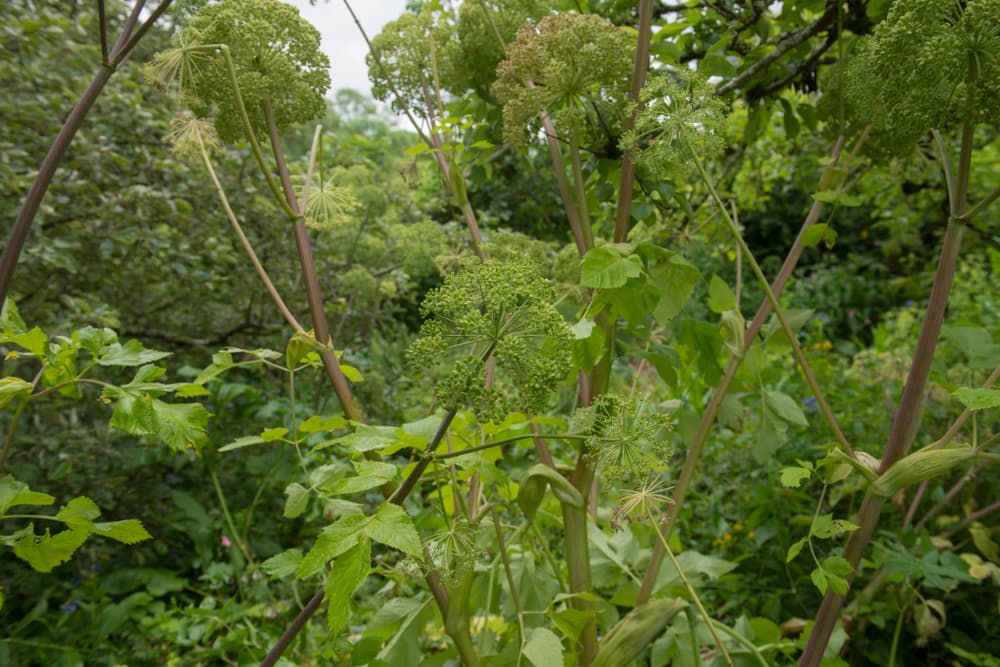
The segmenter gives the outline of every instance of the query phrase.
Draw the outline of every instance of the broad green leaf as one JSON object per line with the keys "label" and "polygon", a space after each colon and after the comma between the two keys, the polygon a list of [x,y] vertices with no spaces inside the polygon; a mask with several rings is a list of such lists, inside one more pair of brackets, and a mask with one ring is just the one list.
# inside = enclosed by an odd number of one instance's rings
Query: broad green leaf
{"label": "broad green leaf", "polygon": [[224,446],[218,449],[219,452],[227,452],[258,444],[262,444],[266,442],[261,436],[243,436]]}
{"label": "broad green leaf", "polygon": [[66,523],[68,527],[90,530],[93,525],[93,520],[99,517],[101,513],[100,508],[90,499],[82,496],[74,498],[64,506],[60,510],[53,518]]}
{"label": "broad green leaf", "polygon": [[134,544],[145,540],[152,539],[152,536],[138,519],[130,519],[121,521],[107,522],[102,522],[93,524],[92,528],[93,534],[109,538],[127,544]]}
{"label": "broad green leaf", "polygon": [[30,396],[34,385],[17,377],[5,377],[0,379],[0,408],[3,408],[6,404],[15,399]]}
{"label": "broad green leaf", "polygon": [[332,495],[338,495],[363,492],[382,485],[395,478],[397,470],[395,466],[389,463],[369,461],[359,461],[354,463],[358,475],[335,480],[323,486],[323,491]]}
{"label": "broad green leaf", "polygon": [[265,573],[274,578],[278,579],[286,577],[295,573],[303,559],[303,555],[300,549],[289,549],[262,562],[261,566]]}
{"label": "broad green leaf", "polygon": [[963,405],[973,410],[980,410],[1000,407],[1000,388],[993,387],[985,388],[979,388],[961,387],[952,393]]}
{"label": "broad green leaf", "polygon": [[828,570],[824,569],[823,571],[830,588],[836,593],[840,595],[846,594],[849,587],[847,579],[832,573]]}
{"label": "broad green leaf", "polygon": [[20,505],[31,505],[44,506],[51,505],[55,502],[55,498],[48,494],[31,491],[28,485],[15,479],[11,474],[0,477],[0,515],[6,514],[8,508]]}
{"label": "broad green leaf", "polygon": [[411,518],[403,508],[393,504],[382,504],[374,516],[362,526],[363,533],[373,540],[397,549],[419,560],[423,558],[421,540]]}
{"label": "broad green leaf", "polygon": [[342,417],[331,417],[325,418],[319,415],[315,415],[300,423],[298,429],[300,433],[312,433],[330,431],[345,428],[348,424],[347,420]]}
{"label": "broad green leaf", "polygon": [[175,451],[182,452],[191,447],[198,451],[206,439],[205,428],[211,415],[201,403],[166,403],[157,399],[152,399],[152,405],[155,415],[156,435]]}
{"label": "broad green leaf", "polygon": [[788,563],[795,559],[802,550],[808,541],[807,537],[799,540],[791,545],[788,550],[786,556],[786,563]]}
{"label": "broad green leaf", "polygon": [[365,452],[380,449],[394,444],[398,442],[397,428],[389,426],[379,426],[357,425],[354,432],[334,441],[347,447],[357,452]]}
{"label": "broad green leaf", "polygon": [[327,576],[325,587],[325,596],[328,602],[327,623],[329,631],[333,634],[339,633],[350,619],[351,599],[354,592],[367,577],[371,566],[371,541],[365,539],[337,559]]}
{"label": "broad green leaf", "polygon": [[194,382],[197,384],[204,384],[234,367],[234,363],[231,352],[221,351],[214,354],[212,358],[212,364],[205,368],[196,378]]}
{"label": "broad green leaf", "polygon": [[615,313],[621,318],[633,324],[642,324],[657,306],[659,301],[659,291],[655,286],[648,284],[644,277],[636,278],[629,280],[624,286],[617,288],[602,290],[598,297],[600,301],[609,304]]}
{"label": "broad green leaf", "polygon": [[523,649],[524,656],[536,667],[548,667],[559,666],[563,664],[563,647],[558,637],[545,627],[536,627],[531,630]]}
{"label": "broad green leaf", "polygon": [[782,392],[775,390],[764,390],[764,399],[768,408],[785,421],[803,427],[808,426],[808,422],[802,409],[796,401]]}
{"label": "broad green leaf", "polygon": [[124,345],[116,343],[107,346],[101,350],[98,356],[98,364],[104,366],[139,366],[160,360],[170,355],[172,353],[147,349],[137,340],[128,340]]}
{"label": "broad green leaf", "polygon": [[688,301],[701,274],[691,263],[679,256],[673,256],[668,261],[659,263],[648,269],[650,284],[657,288],[660,296],[659,301],[654,311],[654,316],[659,324],[664,324],[679,314]]}
{"label": "broad green leaf", "polygon": [[829,584],[826,573],[820,568],[814,568],[810,574],[810,579],[822,595],[825,595]]}
{"label": "broad green leaf", "polygon": [[803,235],[803,247],[810,247],[816,246],[822,241],[828,249],[834,246],[838,235],[836,231],[826,223],[817,223],[808,227]]}
{"label": "broad green leaf", "polygon": [[823,560],[822,564],[823,568],[828,574],[832,574],[843,577],[848,576],[854,572],[854,569],[851,565],[845,558],[838,556],[832,556]]}
{"label": "broad green leaf", "polygon": [[339,364],[340,369],[344,375],[350,382],[355,383],[363,382],[363,375],[357,368],[346,364]]}
{"label": "broad green leaf", "polygon": [[188,383],[176,388],[175,395],[179,398],[187,398],[205,396],[210,395],[210,392],[202,385],[192,383]]}
{"label": "broad green leaf", "polygon": [[1000,344],[994,343],[991,333],[982,327],[962,326],[953,327],[945,326],[942,330],[942,336],[956,348],[969,357],[972,368],[987,369],[994,369],[1000,362]]}
{"label": "broad green leaf", "polygon": [[315,544],[304,556],[296,571],[296,577],[302,579],[322,570],[327,563],[355,546],[362,537],[361,530],[364,524],[368,522],[369,518],[359,515],[351,515],[343,517],[323,530],[318,537]]}
{"label": "broad green leaf", "polygon": [[270,442],[280,440],[290,431],[286,428],[280,427],[267,429],[260,434],[260,438],[265,442]]}
{"label": "broad green leaf", "polygon": [[726,282],[713,273],[709,286],[709,299],[708,304],[710,309],[716,313],[722,313],[735,307],[736,303],[735,293],[730,288]]}
{"label": "broad green leaf", "polygon": [[517,501],[528,520],[533,519],[536,510],[544,496],[546,488],[551,487],[554,494],[562,503],[577,508],[584,507],[584,501],[579,491],[565,478],[555,470],[544,464],[537,464],[527,470],[521,477]]}
{"label": "broad green leaf", "polygon": [[46,344],[48,341],[48,336],[37,326],[28,331],[14,334],[0,334],[0,343],[11,343],[27,350],[37,357],[44,359]]}
{"label": "broad green leaf", "polygon": [[297,518],[303,514],[307,506],[309,498],[309,490],[298,483],[291,483],[285,487],[286,502],[284,506],[283,517],[291,519]]}
{"label": "broad green leaf", "polygon": [[841,519],[833,519],[831,514],[825,514],[817,517],[811,529],[811,534],[822,539],[833,537],[840,534],[856,530],[859,526],[849,521]]}
{"label": "broad green leaf", "polygon": [[32,568],[40,572],[49,572],[58,565],[69,560],[73,554],[85,541],[90,531],[78,529],[69,529],[53,535],[47,529],[44,535],[35,535],[33,531],[33,524],[30,523],[28,532],[14,544],[14,554],[29,563]]}
{"label": "broad green leaf", "polygon": [[811,476],[811,471],[805,468],[797,467],[786,467],[781,470],[780,477],[781,484],[785,487],[798,488],[803,480],[807,479]]}
{"label": "broad green leaf", "polygon": [[634,255],[623,256],[622,252],[612,246],[604,246],[590,249],[581,261],[581,282],[583,286],[603,289],[621,287],[631,278],[636,278],[642,274],[642,262],[640,258]]}

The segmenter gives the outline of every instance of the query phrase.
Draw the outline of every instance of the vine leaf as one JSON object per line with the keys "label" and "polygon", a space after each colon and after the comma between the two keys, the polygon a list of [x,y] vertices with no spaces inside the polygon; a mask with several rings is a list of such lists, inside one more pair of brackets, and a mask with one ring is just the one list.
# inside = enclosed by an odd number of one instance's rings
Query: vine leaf
{"label": "vine leaf", "polygon": [[327,624],[331,633],[337,633],[346,625],[350,618],[350,602],[354,592],[366,579],[370,569],[371,557],[371,540],[363,540],[337,559],[327,576],[325,594],[328,601]]}

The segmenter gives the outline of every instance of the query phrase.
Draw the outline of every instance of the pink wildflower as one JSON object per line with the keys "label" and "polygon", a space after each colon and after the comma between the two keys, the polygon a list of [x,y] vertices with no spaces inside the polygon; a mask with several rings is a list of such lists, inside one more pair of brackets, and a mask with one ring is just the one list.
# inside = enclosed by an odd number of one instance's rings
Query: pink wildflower
{"label": "pink wildflower", "polygon": [[226,535],[222,535],[221,538],[221,542],[224,547],[228,548],[232,546],[232,544],[230,540]]}

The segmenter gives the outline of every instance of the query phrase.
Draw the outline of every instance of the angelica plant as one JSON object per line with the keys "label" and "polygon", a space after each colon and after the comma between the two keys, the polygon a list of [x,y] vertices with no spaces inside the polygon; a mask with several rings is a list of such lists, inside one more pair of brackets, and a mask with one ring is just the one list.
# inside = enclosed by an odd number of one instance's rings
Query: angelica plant
{"label": "angelica plant", "polygon": [[913,0],[893,4],[888,15],[851,60],[847,72],[846,101],[852,117],[873,125],[875,145],[883,151],[894,153],[906,152],[931,129],[945,131],[961,122],[966,110],[966,100],[971,93],[978,99],[976,115],[981,120],[994,119],[1000,110],[1000,0]]}
{"label": "angelica plant", "polygon": [[622,128],[628,109],[628,94],[634,48],[634,38],[604,19],[594,15],[558,14],[545,17],[535,26],[524,26],[507,49],[507,58],[497,68],[498,77],[491,91],[503,105],[504,133],[505,141],[518,146],[539,130],[539,114],[544,111],[552,112],[557,128],[584,141],[603,136],[607,128]]}
{"label": "angelica plant", "polygon": [[[322,116],[326,110],[325,95],[330,85],[328,59],[319,48],[320,38],[318,30],[299,16],[298,9],[277,0],[224,0],[205,7],[191,22],[188,29],[189,38],[202,45],[225,45],[232,55],[237,81],[252,128],[262,136],[267,134],[264,104],[270,103],[278,129]],[[224,58],[213,58],[200,65],[189,83],[194,110],[201,116],[213,111],[219,135],[225,141],[234,141],[245,135],[238,101],[233,94],[229,70]]]}
{"label": "angelica plant", "polygon": [[655,173],[679,180],[687,177],[690,163],[690,151],[694,151],[702,158],[718,154],[725,145],[721,130],[725,112],[724,102],[714,95],[712,86],[698,73],[683,69],[673,73],[655,75],[641,91],[642,108],[636,117],[635,128],[622,135],[621,149],[635,151],[637,163]]}
{"label": "angelica plant", "polygon": [[450,368],[435,390],[435,398],[440,405],[451,410],[470,405],[482,419],[500,419],[510,410],[537,411],[545,408],[553,392],[566,377],[570,368],[572,335],[566,322],[553,306],[555,298],[551,285],[527,264],[517,261],[473,261],[465,263],[457,272],[448,276],[442,286],[428,294],[420,310],[427,319],[408,354],[410,361],[417,367],[434,368],[448,361]]}
{"label": "angelica plant", "polygon": [[596,466],[604,472],[605,476],[614,481],[623,481],[627,478],[643,479],[648,475],[666,470],[672,449],[666,435],[672,425],[665,414],[651,412],[646,401],[631,399],[621,394],[609,394],[598,397],[592,405],[577,410],[574,420],[573,430],[589,434],[585,444],[587,453]]}

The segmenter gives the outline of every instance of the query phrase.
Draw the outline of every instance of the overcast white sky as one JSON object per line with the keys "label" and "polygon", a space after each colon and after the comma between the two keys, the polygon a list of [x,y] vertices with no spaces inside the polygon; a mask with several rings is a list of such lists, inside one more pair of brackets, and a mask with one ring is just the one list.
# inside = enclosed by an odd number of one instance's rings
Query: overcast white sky
{"label": "overcast white sky", "polygon": [[[300,9],[300,14],[320,31],[322,36],[321,47],[331,61],[331,92],[341,88],[352,88],[371,96],[365,61],[367,46],[347,10],[341,0],[321,0],[314,6],[310,6],[308,0],[286,0]],[[399,17],[404,11],[406,0],[352,0],[351,5],[369,36],[374,38],[386,23]]]}

